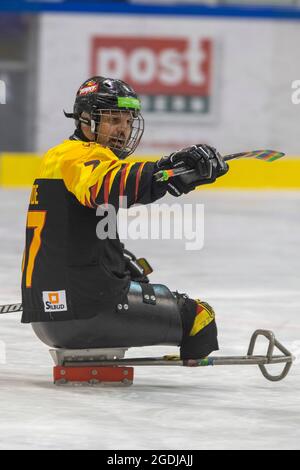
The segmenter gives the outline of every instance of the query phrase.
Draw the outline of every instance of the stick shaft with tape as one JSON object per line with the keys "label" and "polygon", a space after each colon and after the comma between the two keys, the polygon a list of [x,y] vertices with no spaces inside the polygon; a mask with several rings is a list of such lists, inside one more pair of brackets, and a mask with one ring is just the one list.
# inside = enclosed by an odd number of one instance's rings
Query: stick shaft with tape
{"label": "stick shaft with tape", "polygon": [[[254,151],[237,153],[233,154],[225,155],[223,158],[224,161],[229,161],[234,159],[247,158],[254,158],[268,162],[272,162],[281,158],[285,155],[284,153],[272,150],[256,150]],[[170,178],[174,176],[182,175],[191,173],[195,171],[194,169],[187,169],[182,167],[180,168],[176,168],[169,170],[162,170],[158,172],[154,175],[156,181],[160,182],[161,181],[166,181]]]}

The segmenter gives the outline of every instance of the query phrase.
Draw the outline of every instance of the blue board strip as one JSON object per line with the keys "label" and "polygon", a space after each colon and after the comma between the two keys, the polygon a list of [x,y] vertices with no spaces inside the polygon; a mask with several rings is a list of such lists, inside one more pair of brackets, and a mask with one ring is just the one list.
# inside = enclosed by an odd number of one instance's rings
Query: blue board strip
{"label": "blue board strip", "polygon": [[43,2],[30,0],[30,1],[13,0],[7,1],[0,0],[0,12],[33,12],[37,13],[44,12],[66,12],[89,13],[143,15],[181,16],[218,17],[243,18],[285,20],[300,20],[300,8],[294,7],[242,6],[215,6],[193,5],[165,5],[137,4],[122,2],[89,2],[88,0],[84,2],[64,1]]}

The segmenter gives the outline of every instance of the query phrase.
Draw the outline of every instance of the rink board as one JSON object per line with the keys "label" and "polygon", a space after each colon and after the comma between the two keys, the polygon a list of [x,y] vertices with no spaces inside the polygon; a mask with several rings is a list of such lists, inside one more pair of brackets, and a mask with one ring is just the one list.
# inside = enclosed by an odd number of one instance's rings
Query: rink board
{"label": "rink board", "polygon": [[[229,167],[233,170],[217,181],[211,189],[300,189],[300,180],[298,175],[300,174],[300,158],[290,157],[271,163],[252,160],[242,160],[231,162]],[[34,154],[2,154],[0,157],[0,186],[7,188],[25,188],[31,186],[38,171],[41,161],[41,157]],[[146,159],[154,161],[160,158],[159,155],[155,156],[149,156],[137,157],[130,159],[133,161],[142,161]]]}

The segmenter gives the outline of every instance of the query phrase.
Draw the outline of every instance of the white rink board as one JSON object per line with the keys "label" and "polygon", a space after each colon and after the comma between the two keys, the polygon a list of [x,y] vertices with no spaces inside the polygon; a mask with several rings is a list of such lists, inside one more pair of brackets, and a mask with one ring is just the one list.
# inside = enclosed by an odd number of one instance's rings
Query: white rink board
{"label": "white rink board", "polygon": [[38,63],[39,67],[36,88],[38,95],[38,107],[36,127],[36,150],[42,152],[69,136],[74,128],[72,122],[64,118],[62,110],[71,111],[76,91],[81,83],[91,76],[91,55],[93,38],[99,36],[124,39],[134,36],[137,40],[164,38],[178,40],[182,39],[191,44],[205,38],[213,41],[212,91],[213,113],[209,120],[204,123],[201,117],[192,119],[180,112],[177,117],[172,113],[162,121],[157,121],[146,114],[146,130],[139,152],[146,153],[166,152],[200,142],[212,144],[223,154],[262,148],[274,148],[299,156],[299,121],[300,105],[292,104],[292,81],[299,79],[300,48],[296,46],[300,41],[299,22],[245,19],[204,18],[196,17],[169,18],[156,16],[104,15],[46,14],[41,17]]}
{"label": "white rink board", "polygon": [[[19,324],[19,314],[1,317],[0,340],[6,344],[7,364],[0,366],[0,398],[1,402],[0,449],[278,449],[300,449],[300,376],[299,359],[285,380],[276,384],[266,381],[255,366],[243,367],[221,367],[198,369],[172,368],[135,368],[135,384],[130,388],[60,388],[52,385],[52,364],[47,348],[35,338],[30,326]],[[299,321],[300,293],[299,253],[300,221],[298,216],[300,193],[204,192],[182,198],[180,202],[205,203],[205,248],[199,252],[184,252],[182,241],[142,241],[127,243],[127,247],[135,251],[137,255],[146,255],[156,271],[151,276],[151,281],[165,283],[172,288],[205,299],[215,307],[219,326],[220,354],[245,354],[252,331],[258,328],[272,329],[282,343],[300,358],[300,325]],[[0,250],[0,303],[20,301],[20,267],[23,245],[25,217],[28,192],[0,190],[1,241]],[[150,347],[131,350],[130,355],[135,356],[176,352],[176,348]]]}

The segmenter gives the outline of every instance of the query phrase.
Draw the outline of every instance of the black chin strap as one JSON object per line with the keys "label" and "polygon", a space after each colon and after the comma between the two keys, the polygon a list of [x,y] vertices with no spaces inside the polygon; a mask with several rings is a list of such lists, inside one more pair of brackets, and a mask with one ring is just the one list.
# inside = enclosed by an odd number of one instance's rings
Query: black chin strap
{"label": "black chin strap", "polygon": [[82,122],[88,125],[91,125],[91,120],[82,118],[82,117],[73,113],[68,113],[64,111],[63,111],[66,118],[69,118],[74,119],[77,123],[77,127],[72,136],[70,136],[70,140],[80,140],[86,142],[92,142],[93,140],[92,141],[87,138],[84,134],[81,128],[80,123]]}
{"label": "black chin strap", "polygon": [[90,119],[87,119],[83,118],[79,115],[72,113],[68,113],[64,111],[63,111],[66,118],[70,118],[73,119],[79,123],[81,122],[91,126],[92,122]]}
{"label": "black chin strap", "polygon": [[74,132],[72,136],[70,136],[70,140],[78,140],[86,142],[91,142],[84,134],[81,129],[82,128],[77,128]]}

